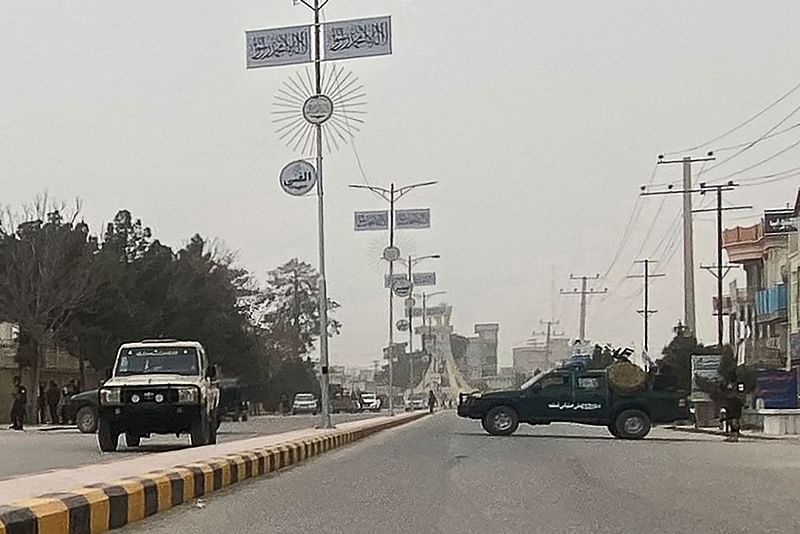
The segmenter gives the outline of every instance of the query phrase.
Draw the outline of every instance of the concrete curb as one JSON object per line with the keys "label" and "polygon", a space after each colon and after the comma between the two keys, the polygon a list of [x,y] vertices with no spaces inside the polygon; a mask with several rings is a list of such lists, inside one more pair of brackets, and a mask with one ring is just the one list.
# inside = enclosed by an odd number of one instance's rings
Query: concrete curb
{"label": "concrete curb", "polygon": [[0,506],[0,534],[96,534],[119,528],[245,480],[277,471],[328,451],[362,439],[377,432],[415,421],[428,414],[424,412],[395,418],[362,428],[351,430],[336,430],[313,438],[296,440],[269,447],[242,451],[225,456],[123,479],[106,484],[100,484],[79,488],[66,493],[52,494]]}

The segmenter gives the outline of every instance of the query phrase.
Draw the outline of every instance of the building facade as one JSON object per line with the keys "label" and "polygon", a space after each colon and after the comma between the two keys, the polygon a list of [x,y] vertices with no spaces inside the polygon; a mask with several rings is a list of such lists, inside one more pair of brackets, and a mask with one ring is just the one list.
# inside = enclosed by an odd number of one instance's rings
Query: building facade
{"label": "building facade", "polygon": [[497,348],[498,342],[499,324],[495,323],[483,323],[474,325],[474,331],[477,336],[467,338],[466,357],[466,378],[470,381],[478,381],[490,377],[497,376]]}
{"label": "building facade", "polygon": [[793,286],[791,265],[792,247],[796,247],[797,231],[792,218],[796,209],[766,210],[760,223],[751,226],[726,229],[723,233],[723,245],[731,263],[740,265],[744,268],[746,283],[745,288],[739,288],[736,282],[730,284],[730,290],[721,303],[714,301],[714,311],[728,316],[730,343],[735,349],[739,365],[751,365],[761,368],[786,368],[791,359],[791,290]]}

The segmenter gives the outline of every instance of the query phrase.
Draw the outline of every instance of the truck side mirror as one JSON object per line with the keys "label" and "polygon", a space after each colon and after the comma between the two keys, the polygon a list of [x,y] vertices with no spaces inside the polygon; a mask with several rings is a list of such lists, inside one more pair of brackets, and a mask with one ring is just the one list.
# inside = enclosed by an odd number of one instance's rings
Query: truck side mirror
{"label": "truck side mirror", "polygon": [[111,379],[112,375],[112,368],[110,367],[106,367],[104,370],[104,375],[106,380],[107,380]]}

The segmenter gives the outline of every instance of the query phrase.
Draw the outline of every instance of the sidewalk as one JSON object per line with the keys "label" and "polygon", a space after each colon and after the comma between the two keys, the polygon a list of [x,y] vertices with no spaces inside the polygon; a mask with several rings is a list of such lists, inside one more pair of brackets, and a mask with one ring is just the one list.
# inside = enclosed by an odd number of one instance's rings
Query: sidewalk
{"label": "sidewalk", "polygon": [[[749,430],[742,430],[740,438],[757,440],[791,442],[800,444],[800,435],[781,435],[777,436],[765,435],[762,432]],[[699,434],[715,435],[721,437],[725,437],[728,435],[725,432],[715,427],[703,428],[699,428],[689,425],[673,425],[661,427],[674,431]]]}

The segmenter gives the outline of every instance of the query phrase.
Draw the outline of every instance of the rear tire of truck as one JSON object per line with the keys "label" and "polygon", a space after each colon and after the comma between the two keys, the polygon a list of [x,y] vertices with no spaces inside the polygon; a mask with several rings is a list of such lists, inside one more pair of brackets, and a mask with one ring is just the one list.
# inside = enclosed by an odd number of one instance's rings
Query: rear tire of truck
{"label": "rear tire of truck", "polygon": [[209,431],[210,429],[207,417],[201,416],[191,422],[190,431],[191,443],[192,447],[197,447],[206,445],[209,441]]}
{"label": "rear tire of truck", "polygon": [[625,410],[618,414],[615,420],[615,428],[620,438],[629,440],[642,439],[650,432],[651,426],[651,422],[649,416],[640,410],[636,409]]}
{"label": "rear tire of truck", "polygon": [[141,438],[140,436],[129,433],[126,432],[125,436],[126,446],[132,448],[139,447],[141,442]]}
{"label": "rear tire of truck", "polygon": [[94,408],[90,406],[82,406],[75,415],[76,425],[81,433],[94,433],[97,431],[98,421],[97,422],[98,417]]}
{"label": "rear tire of truck", "polygon": [[113,428],[109,422],[101,418],[98,422],[98,430],[97,434],[99,447],[102,452],[115,452],[117,449],[120,433]]}
{"label": "rear tire of truck", "polygon": [[513,408],[506,406],[499,406],[490,410],[482,419],[482,426],[489,434],[499,436],[507,436],[513,434],[517,429],[519,425],[519,420],[517,412]]}

